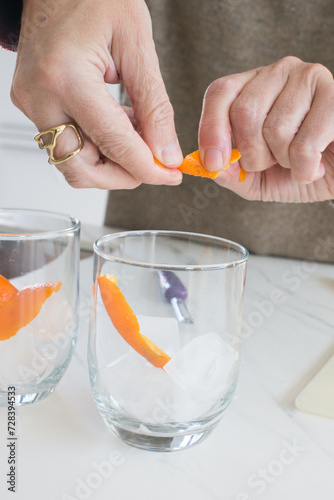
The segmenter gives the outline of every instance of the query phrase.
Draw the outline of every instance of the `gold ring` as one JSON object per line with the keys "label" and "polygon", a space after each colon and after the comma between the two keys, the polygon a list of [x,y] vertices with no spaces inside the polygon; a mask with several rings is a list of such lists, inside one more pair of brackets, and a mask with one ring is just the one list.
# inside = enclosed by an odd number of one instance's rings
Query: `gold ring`
{"label": "gold ring", "polygon": [[[35,135],[34,138],[38,144],[41,150],[47,149],[50,151],[48,160],[49,164],[59,164],[66,161],[74,156],[79,153],[82,149],[84,144],[84,140],[81,132],[75,124],[71,122],[66,123],[55,127],[52,127]],[[71,127],[74,131],[78,140],[78,148],[73,151],[68,153],[61,158],[57,159],[53,156],[53,152],[56,145],[57,139],[64,131],[67,127]],[[49,140],[45,143],[41,137],[46,134],[50,134]]]}

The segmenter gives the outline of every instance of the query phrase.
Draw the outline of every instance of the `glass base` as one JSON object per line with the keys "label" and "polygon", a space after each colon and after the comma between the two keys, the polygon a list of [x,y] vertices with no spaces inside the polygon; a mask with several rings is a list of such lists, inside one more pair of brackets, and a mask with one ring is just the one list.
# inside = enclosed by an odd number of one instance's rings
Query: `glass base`
{"label": "glass base", "polygon": [[108,428],[113,432],[125,443],[132,446],[150,451],[161,452],[179,451],[191,447],[205,439],[211,432],[213,430],[214,426],[196,433],[176,435],[174,436],[162,436],[142,434],[125,429],[116,424],[111,424],[106,422]]}
{"label": "glass base", "polygon": [[[30,404],[35,403],[44,399],[50,394],[54,391],[55,388],[52,388],[42,392],[31,393],[27,394],[16,394],[15,399],[15,405],[17,406],[21,406]],[[1,395],[0,398],[0,407],[7,407],[8,405],[8,399],[7,395]]]}

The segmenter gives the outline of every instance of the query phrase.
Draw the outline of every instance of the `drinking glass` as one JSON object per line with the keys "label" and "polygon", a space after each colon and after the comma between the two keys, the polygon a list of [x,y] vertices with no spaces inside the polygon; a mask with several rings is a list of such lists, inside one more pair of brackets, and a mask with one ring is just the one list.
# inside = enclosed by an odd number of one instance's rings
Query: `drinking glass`
{"label": "drinking glass", "polygon": [[94,398],[107,427],[125,442],[136,447],[157,451],[171,451],[189,447],[203,439],[216,425],[233,398],[238,375],[243,296],[248,252],[241,245],[221,238],[194,233],[163,231],[132,231],[103,236],[94,244],[94,280],[88,358],[91,385]]}
{"label": "drinking glass", "polygon": [[77,218],[55,213],[34,210],[0,209],[0,406],[7,405],[7,393],[15,394],[15,401],[17,405],[32,403],[44,398],[53,391],[63,375],[70,361],[76,341],[78,321],[78,278],[80,242],[79,243],[80,223]]}

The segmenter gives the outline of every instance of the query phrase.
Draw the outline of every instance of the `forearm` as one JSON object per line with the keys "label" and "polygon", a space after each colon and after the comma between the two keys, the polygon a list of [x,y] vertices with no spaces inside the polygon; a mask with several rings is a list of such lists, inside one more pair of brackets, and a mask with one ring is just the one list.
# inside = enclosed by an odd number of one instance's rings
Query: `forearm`
{"label": "forearm", "polygon": [[23,5],[23,0],[0,0],[0,45],[5,48],[14,51],[16,51],[19,39],[20,30],[21,22],[21,17]]}

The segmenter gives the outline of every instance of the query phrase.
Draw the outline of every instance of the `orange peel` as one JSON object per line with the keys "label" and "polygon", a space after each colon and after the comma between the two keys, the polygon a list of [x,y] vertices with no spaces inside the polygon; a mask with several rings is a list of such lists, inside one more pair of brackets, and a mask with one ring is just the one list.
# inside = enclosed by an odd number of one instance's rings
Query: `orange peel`
{"label": "orange peel", "polygon": [[0,274],[0,340],[6,340],[17,334],[19,330],[31,322],[39,313],[45,301],[50,297],[53,292],[58,292],[62,285],[61,281],[42,284],[36,284],[25,288],[19,291],[4,277]]}
{"label": "orange peel", "polygon": [[136,315],[126,300],[118,285],[116,276],[109,274],[99,275],[97,279],[103,303],[108,314],[116,330],[131,347],[138,353],[150,362],[154,367],[162,368],[171,358],[148,338],[140,333],[140,327]]}
{"label": "orange peel", "polygon": [[[204,166],[201,161],[199,149],[190,154],[185,157],[182,163],[178,168],[182,173],[197,176],[214,179],[218,176],[219,172],[212,172],[207,170]],[[236,149],[232,149],[231,156],[228,165],[223,169],[226,170],[230,164],[235,162],[239,160],[241,156],[240,152]],[[246,171],[240,167],[240,172],[239,181],[244,182],[246,175]],[[155,158],[153,159],[159,166],[164,167],[164,165]]]}

